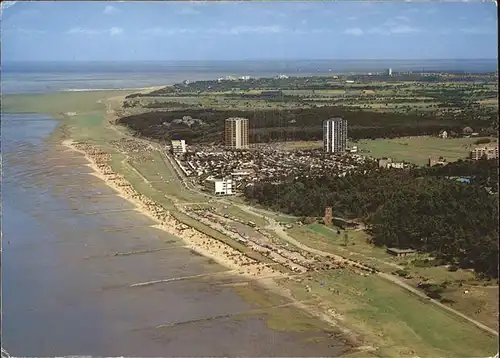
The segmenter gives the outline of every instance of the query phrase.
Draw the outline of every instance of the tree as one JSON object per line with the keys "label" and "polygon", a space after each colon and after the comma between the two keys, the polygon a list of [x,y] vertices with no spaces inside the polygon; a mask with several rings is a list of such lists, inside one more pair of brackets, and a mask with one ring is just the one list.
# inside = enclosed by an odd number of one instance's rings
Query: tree
{"label": "tree", "polygon": [[[296,179],[283,179],[282,183],[277,185],[263,181],[255,184],[252,189],[245,190],[245,197],[249,200],[271,208],[301,217],[319,217],[323,215],[322,208],[334,205],[339,217],[357,219],[365,223],[374,245],[404,248],[411,248],[430,253],[450,264],[457,264],[465,268],[472,268],[479,274],[492,277],[498,277],[498,206],[498,196],[490,194],[485,188],[498,187],[498,162],[494,160],[476,161],[456,161],[443,167],[419,168],[408,171],[388,171],[367,165],[341,178],[327,174],[315,177],[300,177]],[[464,176],[471,178],[470,183],[460,183],[447,177]],[[348,233],[343,233],[345,247],[349,242]]]}

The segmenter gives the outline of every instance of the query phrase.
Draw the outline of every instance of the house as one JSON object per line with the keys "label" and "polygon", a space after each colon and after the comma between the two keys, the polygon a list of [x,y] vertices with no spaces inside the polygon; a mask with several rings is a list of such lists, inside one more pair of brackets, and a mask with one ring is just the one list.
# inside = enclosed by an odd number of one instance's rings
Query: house
{"label": "house", "polygon": [[416,252],[416,250],[410,249],[405,249],[391,248],[387,248],[387,253],[397,257],[405,257],[408,255],[415,254]]}
{"label": "house", "polygon": [[438,136],[443,139],[447,139],[448,137],[448,132],[444,130],[440,132]]}
{"label": "house", "polygon": [[446,160],[442,157],[436,158],[429,157],[428,163],[429,167],[432,167],[436,165],[441,165],[443,166],[448,164]]}

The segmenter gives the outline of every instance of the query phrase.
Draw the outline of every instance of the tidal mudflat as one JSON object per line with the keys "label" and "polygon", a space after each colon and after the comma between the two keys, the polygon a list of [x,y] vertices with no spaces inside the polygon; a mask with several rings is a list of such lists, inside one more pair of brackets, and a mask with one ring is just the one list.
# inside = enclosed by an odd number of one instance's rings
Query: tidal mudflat
{"label": "tidal mudflat", "polygon": [[[132,204],[117,195],[99,179],[92,175],[83,157],[61,145],[44,140],[56,124],[42,115],[3,115],[3,119],[3,257],[3,346],[14,356],[96,355],[103,356],[338,356],[345,349],[338,340],[330,337],[321,325],[303,325],[309,329],[291,331],[270,329],[266,321],[274,315],[283,315],[284,310],[294,316],[295,311],[285,299],[274,299],[265,304],[243,299],[231,283],[242,282],[242,278],[184,247],[182,240],[156,228],[155,222],[138,212]],[[259,289],[252,283],[253,295],[260,295]]]}

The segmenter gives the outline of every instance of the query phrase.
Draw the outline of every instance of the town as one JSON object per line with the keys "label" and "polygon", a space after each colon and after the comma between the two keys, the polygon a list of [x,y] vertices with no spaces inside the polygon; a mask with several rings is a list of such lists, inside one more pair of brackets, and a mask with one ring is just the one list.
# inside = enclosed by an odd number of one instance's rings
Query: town
{"label": "town", "polygon": [[[354,145],[348,148],[347,135],[348,122],[342,118],[334,118],[323,121],[323,148],[286,150],[271,144],[249,144],[249,118],[227,118],[225,122],[224,139],[223,145],[187,145],[184,139],[171,140],[171,145],[165,147],[165,154],[172,154],[174,161],[184,176],[190,180],[192,184],[199,185],[212,194],[221,195],[234,195],[257,182],[266,181],[278,184],[285,180],[303,175],[313,178],[326,174],[344,176],[349,172],[370,161],[376,161],[379,168],[408,169],[415,166],[411,163],[400,161],[394,161],[391,157],[374,158],[358,152],[358,147]],[[487,142],[472,148],[470,152],[470,160],[498,158],[498,147]],[[442,158],[429,157],[428,166],[447,165],[447,161]],[[444,140],[449,136],[446,131],[442,131],[437,135]],[[474,135],[469,128],[464,128],[464,136]],[[188,118],[189,121],[195,123],[196,119]]]}

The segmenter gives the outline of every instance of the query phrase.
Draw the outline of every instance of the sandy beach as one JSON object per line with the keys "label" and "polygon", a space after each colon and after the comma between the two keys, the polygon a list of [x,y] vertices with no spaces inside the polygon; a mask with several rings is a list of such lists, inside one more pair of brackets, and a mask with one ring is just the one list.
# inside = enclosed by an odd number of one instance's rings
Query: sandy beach
{"label": "sandy beach", "polygon": [[275,279],[282,279],[290,276],[272,268],[272,266],[250,258],[226,244],[180,222],[158,203],[137,192],[129,182],[122,176],[114,172],[107,162],[111,159],[109,154],[102,152],[91,145],[78,143],[70,139],[65,139],[62,144],[73,151],[83,154],[88,162],[88,166],[94,171],[90,174],[102,180],[121,197],[135,205],[138,211],[152,219],[158,223],[157,228],[182,239],[187,247],[197,253],[208,258],[229,269],[231,273],[253,280],[258,280],[260,285],[291,301],[296,308],[321,320],[336,330],[355,351],[369,352],[374,350],[374,346],[364,345],[363,339],[342,323],[343,319],[335,310],[320,306],[312,306],[297,300],[291,290],[276,283]]}
{"label": "sandy beach", "polygon": [[158,228],[181,238],[189,248],[204,256],[209,258],[241,275],[253,279],[260,279],[284,277],[284,274],[274,269],[269,265],[256,261],[227,245],[197,230],[179,222],[166,210],[154,201],[140,194],[120,175],[115,173],[107,163],[110,159],[109,155],[101,152],[89,144],[80,144],[68,139],[61,143],[72,150],[84,155],[93,171],[92,175],[99,178],[116,191],[119,196],[134,204],[140,212],[158,222]]}

